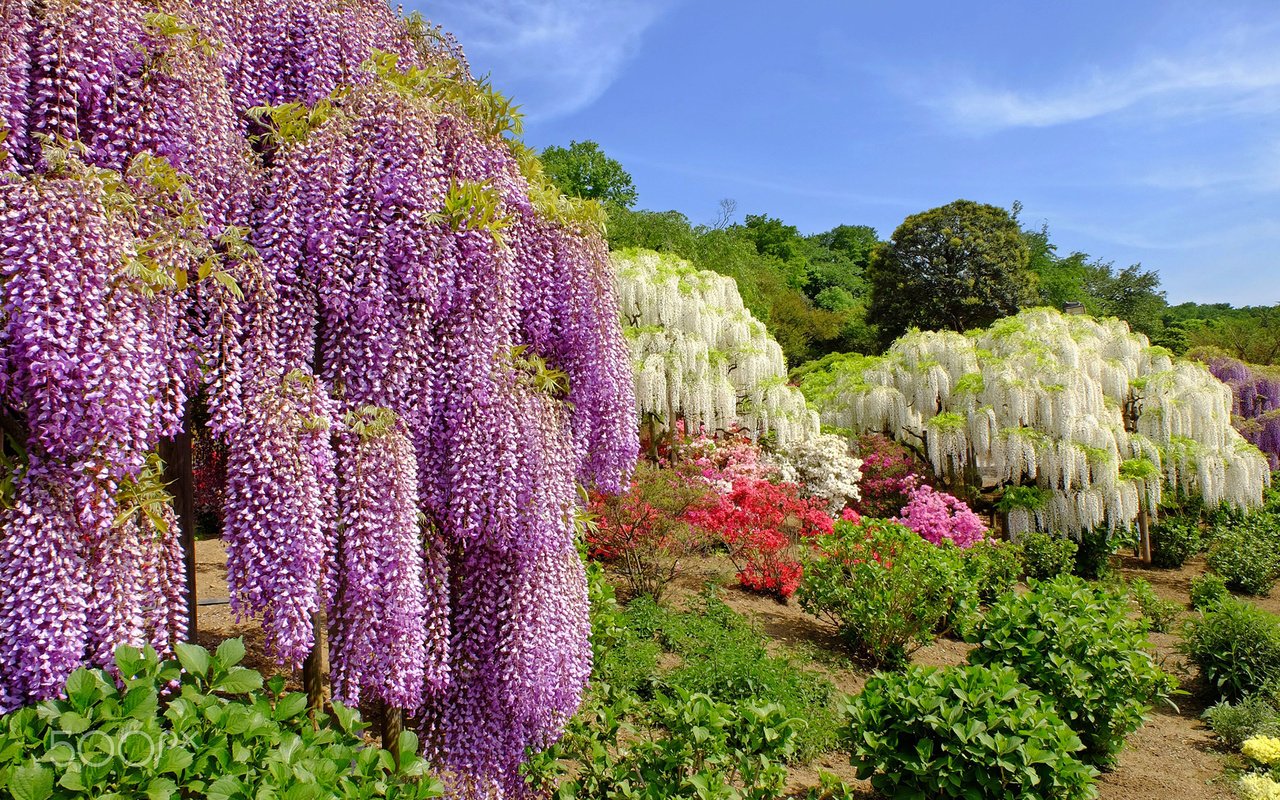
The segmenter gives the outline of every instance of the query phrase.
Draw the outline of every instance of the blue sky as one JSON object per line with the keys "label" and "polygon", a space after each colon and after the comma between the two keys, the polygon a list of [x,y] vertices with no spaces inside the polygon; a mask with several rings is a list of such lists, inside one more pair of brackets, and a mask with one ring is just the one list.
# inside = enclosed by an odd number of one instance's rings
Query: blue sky
{"label": "blue sky", "polygon": [[642,208],[683,211],[695,223],[713,221],[721,198],[735,199],[739,216],[764,212],[812,233],[843,223],[872,225],[886,238],[905,216],[961,197],[1005,206],[1020,199],[1024,224],[1047,222],[1061,253],[1081,250],[1122,267],[1135,262],[1159,271],[1170,302],[1280,303],[1280,2],[914,2],[716,2],[697,0],[411,0],[407,4],[458,35],[477,74],[490,73],[496,86],[524,106],[527,143],[535,147],[592,139],[633,174]]}

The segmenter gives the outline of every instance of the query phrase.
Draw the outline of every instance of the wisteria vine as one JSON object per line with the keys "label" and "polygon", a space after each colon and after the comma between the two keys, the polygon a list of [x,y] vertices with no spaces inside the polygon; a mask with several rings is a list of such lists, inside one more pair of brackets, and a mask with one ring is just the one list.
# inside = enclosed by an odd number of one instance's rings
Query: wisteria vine
{"label": "wisteria vine", "polygon": [[579,484],[614,490],[624,484],[637,455],[634,389],[598,214],[551,191],[532,155],[514,140],[519,120],[503,97],[472,76],[456,41],[419,20],[398,20],[381,1],[213,0],[0,2],[0,369],[4,475],[11,481],[0,522],[0,711],[53,694],[80,663],[105,664],[114,645],[150,643],[165,651],[185,636],[181,554],[176,523],[154,454],[160,441],[179,432],[194,400],[207,412],[202,438],[227,452],[224,520],[232,607],[262,620],[270,650],[284,664],[297,664],[314,646],[314,615],[328,610],[335,695],[354,702],[378,701],[410,710],[427,751],[460,797],[520,794],[519,765],[528,748],[548,744],[575,709],[589,669],[585,579],[574,544]]}

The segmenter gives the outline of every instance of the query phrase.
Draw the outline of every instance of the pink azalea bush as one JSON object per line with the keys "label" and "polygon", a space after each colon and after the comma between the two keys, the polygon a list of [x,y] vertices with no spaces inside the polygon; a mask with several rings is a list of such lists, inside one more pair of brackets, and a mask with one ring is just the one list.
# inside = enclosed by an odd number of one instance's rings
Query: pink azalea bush
{"label": "pink azalea bush", "polygon": [[895,520],[911,529],[933,544],[939,544],[945,539],[962,548],[968,548],[984,540],[987,534],[987,529],[978,516],[964,502],[949,494],[937,491],[926,484],[910,490],[908,501]]}

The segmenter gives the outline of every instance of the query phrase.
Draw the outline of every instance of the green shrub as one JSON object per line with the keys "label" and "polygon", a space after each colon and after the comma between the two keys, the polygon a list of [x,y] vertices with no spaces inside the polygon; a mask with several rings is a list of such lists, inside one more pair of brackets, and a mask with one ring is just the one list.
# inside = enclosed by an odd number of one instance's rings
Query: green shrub
{"label": "green shrub", "polygon": [[1280,711],[1273,702],[1261,695],[1254,694],[1234,704],[1223,701],[1212,706],[1203,713],[1202,718],[1225,745],[1234,750],[1238,750],[1245,740],[1257,735],[1280,736]]}
{"label": "green shrub", "polygon": [[713,595],[703,595],[699,604],[686,612],[666,612],[655,635],[663,648],[679,656],[679,665],[656,678],[656,685],[680,692],[705,694],[716,701],[738,706],[764,698],[781,706],[788,717],[802,718],[807,722],[796,738],[796,756],[804,761],[835,748],[840,726],[839,709],[834,685],[825,677],[802,668],[784,655],[771,655],[766,645],[767,638],[746,619]]}
{"label": "green shrub", "polygon": [[875,789],[888,797],[921,798],[1085,798],[1095,796],[1093,781],[1096,772],[1076,756],[1085,747],[1074,731],[1058,716],[1050,699],[1021,683],[1014,669],[980,667],[925,668],[912,666],[903,674],[879,674],[850,703],[851,755],[860,779],[870,778]]}
{"label": "green shrub", "polygon": [[973,586],[981,603],[988,605],[1007,592],[1011,591],[1023,573],[1023,548],[1017,544],[993,540],[984,540],[963,551],[964,567],[966,575]]}
{"label": "green shrub", "polygon": [[934,546],[906,527],[886,520],[869,519],[859,526],[838,522],[832,535],[820,537],[815,544],[818,555],[806,565],[804,577],[797,596],[803,609],[831,623],[855,655],[874,665],[893,668],[903,665],[910,653],[932,640],[936,629],[946,621],[956,604],[956,588],[965,586],[960,551],[948,542]]}
{"label": "green shrub", "polygon": [[639,616],[650,606],[658,608],[648,596],[638,597],[625,611],[618,603],[613,585],[607,580],[603,569],[597,562],[588,562],[587,569],[593,656],[592,682],[609,685],[621,691],[651,698],[657,671],[657,661],[660,648],[650,632],[644,632],[635,624],[632,614]]}
{"label": "green shrub", "polygon": [[1203,611],[1211,608],[1223,599],[1230,596],[1224,580],[1220,575],[1208,573],[1192,579],[1189,586],[1190,602],[1193,609]]}
{"label": "green shrub", "polygon": [[979,645],[968,657],[972,664],[1012,667],[1025,683],[1053,698],[1063,719],[1080,735],[1086,747],[1085,760],[1108,765],[1123,746],[1125,737],[1140,726],[1151,702],[1167,698],[1175,687],[1173,679],[1156,666],[1147,648],[1145,625],[1129,617],[1129,605],[1123,593],[1107,588],[1096,588],[1075,577],[1064,576],[1052,581],[1034,583],[1029,594],[1004,596],[987,613],[977,636]]}
{"label": "green shrub", "polygon": [[1186,626],[1181,650],[1199,667],[1206,682],[1219,697],[1234,701],[1256,692],[1276,681],[1280,681],[1280,616],[1268,613],[1248,602],[1234,598],[1226,598],[1199,618],[1191,620]]}
{"label": "green shrub", "polygon": [[1097,580],[1106,576],[1111,570],[1110,559],[1124,540],[1120,537],[1114,534],[1104,525],[1090,530],[1082,531],[1077,544],[1072,571],[1076,576],[1089,580]]}
{"label": "green shrub", "polygon": [[1183,517],[1169,517],[1152,526],[1151,531],[1151,564],[1168,569],[1176,569],[1186,563],[1188,559],[1200,552],[1203,541],[1200,535],[1200,520]]}
{"label": "green shrub", "polygon": [[746,704],[736,707],[716,702],[706,695],[677,691],[670,696],[660,694],[654,699],[646,725],[638,726],[629,721],[631,708],[625,695],[593,693],[586,708],[574,718],[561,742],[531,759],[523,770],[532,791],[550,794],[559,784],[558,797],[621,800],[644,797],[732,800],[771,800],[781,795],[788,774],[784,762],[794,754],[796,738],[804,722],[787,716],[778,704]]}
{"label": "green shrub", "polygon": [[1047,580],[1072,571],[1078,546],[1073,540],[1051,534],[1039,532],[1027,532],[1019,536],[1017,540],[1022,549],[1024,572],[1028,579]]}
{"label": "green shrub", "polygon": [[[153,651],[121,646],[115,654],[120,679],[104,671],[79,669],[66,680],[66,700],[49,700],[0,717],[0,794],[7,797],[67,800],[74,798],[273,797],[329,799],[441,797],[444,786],[426,776],[426,763],[416,755],[418,737],[406,730],[400,739],[400,769],[395,768],[391,752],[363,746],[359,714],[335,702],[331,715],[316,713],[314,723],[304,694],[283,692],[283,677],[265,683],[258,672],[238,666],[244,654],[243,644],[235,638],[222,643],[214,654],[193,644],[178,644],[178,662],[161,662]],[[175,682],[181,685],[180,694],[169,689]]]}
{"label": "green shrub", "polygon": [[1252,595],[1260,596],[1268,594],[1280,578],[1280,516],[1262,512],[1246,515],[1240,522],[1219,530],[1210,549],[1208,562],[1211,569],[1224,577],[1228,588]]}
{"label": "green shrub", "polygon": [[1183,605],[1177,602],[1163,599],[1157,595],[1149,582],[1140,578],[1130,582],[1130,592],[1143,616],[1148,622],[1152,630],[1163,633],[1171,631],[1178,618],[1183,610]]}

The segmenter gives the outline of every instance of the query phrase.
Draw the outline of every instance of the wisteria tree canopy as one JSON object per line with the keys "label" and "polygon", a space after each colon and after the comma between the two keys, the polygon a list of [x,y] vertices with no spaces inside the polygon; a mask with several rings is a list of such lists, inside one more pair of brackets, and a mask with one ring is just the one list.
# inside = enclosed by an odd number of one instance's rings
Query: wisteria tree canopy
{"label": "wisteria tree canopy", "polygon": [[232,608],[261,619],[269,648],[283,664],[297,664],[314,646],[312,615],[327,608],[335,693],[347,700],[376,700],[408,709],[428,753],[458,796],[501,796],[516,790],[525,749],[546,745],[576,708],[590,666],[585,580],[574,542],[578,486],[621,487],[638,453],[633,382],[597,209],[561,198],[517,139],[519,119],[501,96],[473,77],[454,40],[417,19],[400,20],[379,0],[165,0],[0,0],[0,392],[4,422],[0,551],[0,711],[55,694],[76,665],[106,665],[116,645],[151,643],[164,652],[185,636],[182,553],[155,449],[183,428],[193,403],[207,411],[208,432],[228,448],[225,527]]}
{"label": "wisteria tree canopy", "polygon": [[691,430],[722,431],[738,425],[757,437],[773,434],[780,446],[818,435],[818,416],[809,409],[802,394],[787,382],[787,366],[780,346],[744,305],[734,279],[706,270],[697,270],[681,258],[644,250],[626,250],[613,253],[624,325],[635,370],[637,411],[668,427],[682,419]]}
{"label": "wisteria tree canopy", "polygon": [[1235,426],[1245,438],[1260,449],[1267,457],[1273,470],[1280,469],[1280,367],[1247,364],[1220,351],[1206,350],[1189,354],[1207,363],[1211,372],[1233,390],[1232,412]]}
{"label": "wisteria tree canopy", "polygon": [[801,386],[828,426],[851,433],[882,432],[923,449],[938,476],[961,476],[990,485],[1025,485],[1040,489],[1009,514],[1014,534],[1033,527],[1077,533],[1098,526],[1129,527],[1143,508],[1154,513],[1165,488],[1202,497],[1210,506],[1223,501],[1242,507],[1257,505],[1270,478],[1266,458],[1231,427],[1232,392],[1201,364],[1176,359],[1118,320],[1064,315],[1051,309],[1032,309],[971,334],[912,331],[898,339],[884,357],[848,356],[806,376]]}

